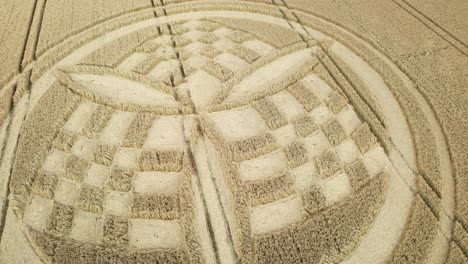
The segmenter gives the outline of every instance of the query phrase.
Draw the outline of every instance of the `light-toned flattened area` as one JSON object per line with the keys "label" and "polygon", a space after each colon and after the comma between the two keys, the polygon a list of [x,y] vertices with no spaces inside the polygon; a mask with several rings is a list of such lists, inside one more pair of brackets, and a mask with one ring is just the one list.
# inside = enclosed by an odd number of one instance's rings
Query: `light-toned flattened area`
{"label": "light-toned flattened area", "polygon": [[[105,2],[102,6],[75,4],[54,21],[54,13],[65,5],[53,0],[39,0],[35,4],[18,74],[9,70],[11,80],[0,92],[6,99],[0,101],[0,199],[1,203],[0,262],[11,263],[388,263],[464,263],[467,248],[461,194],[454,195],[461,182],[455,180],[460,167],[452,167],[455,157],[437,108],[420,89],[413,74],[407,74],[404,54],[394,59],[384,52],[386,47],[353,31],[355,20],[330,14],[330,10],[342,10],[339,3],[287,1],[130,1],[124,4]],[[459,51],[464,49],[458,25],[448,23],[429,8],[419,10],[419,2],[394,0],[390,13],[400,8],[421,22]],[[24,248],[24,254],[16,254],[16,248]],[[352,18],[356,7],[349,7]],[[87,19],[72,23],[79,16]],[[408,55],[411,64],[415,57]]]}

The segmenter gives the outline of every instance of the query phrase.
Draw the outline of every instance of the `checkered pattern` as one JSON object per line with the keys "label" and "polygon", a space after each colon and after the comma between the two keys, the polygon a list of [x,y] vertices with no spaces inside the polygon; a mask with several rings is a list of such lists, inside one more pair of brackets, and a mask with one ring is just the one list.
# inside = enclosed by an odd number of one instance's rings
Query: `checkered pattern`
{"label": "checkered pattern", "polygon": [[[148,234],[161,235],[158,228],[164,225],[180,232],[179,217],[179,181],[185,168],[183,164],[187,151],[181,128],[181,117],[157,116],[151,113],[129,113],[84,100],[59,133],[36,181],[32,186],[33,194],[31,202],[27,209],[26,221],[31,227],[41,231],[47,230],[82,242],[93,243],[126,244],[137,247],[149,246],[140,241],[132,241],[132,237],[144,236]],[[148,38],[129,54],[121,52],[116,55],[125,57],[114,59],[121,63],[115,68],[144,75],[156,81],[161,81],[173,86],[183,83],[182,75],[188,78],[201,72],[214,83],[226,82],[237,72],[247,68],[249,64],[276,50],[272,46],[254,38],[250,34],[209,21],[189,21],[181,23],[159,26],[160,33]],[[94,56],[107,51],[99,49],[92,56],[94,66],[109,65],[104,56]],[[164,248],[164,244],[152,245]]]}
{"label": "checkered pattern", "polygon": [[[203,71],[222,82],[227,81],[237,72],[243,70],[256,60],[275,51],[273,43],[266,43],[255,38],[250,34],[236,29],[232,29],[218,23],[209,21],[186,21],[158,26],[160,34],[155,37],[149,38],[128,54],[117,54],[124,57],[119,59],[122,63],[115,68],[130,71],[147,76],[156,81],[161,81],[171,85],[180,85],[183,81],[182,76],[188,77],[198,72]],[[93,65],[97,66],[102,65],[106,67],[107,63],[104,59],[102,62],[93,60]],[[95,54],[105,53],[105,50],[98,49]],[[94,52],[89,57],[95,58]]]}
{"label": "checkered pattern", "polygon": [[[186,167],[187,148],[183,133],[181,116],[158,116],[152,113],[130,113],[84,100],[59,132],[43,165],[31,187],[32,194],[24,215],[25,223],[33,229],[91,244],[126,245],[132,248],[175,248],[179,246],[183,224],[179,223],[180,203],[179,181]],[[276,94],[254,102],[250,105],[208,114],[232,150],[233,161],[239,166],[239,177],[247,196],[249,209],[273,205],[286,212],[289,206],[312,214],[342,200],[383,170],[384,155],[368,126],[361,121],[343,96],[312,73]],[[189,80],[192,75],[203,74],[201,80],[209,80],[210,85],[223,85],[237,73],[250,68],[252,63],[276,52],[271,43],[265,43],[244,32],[206,21],[190,21],[183,23],[159,26],[159,36],[143,43],[131,54],[119,59],[118,69],[137,73],[172,86],[187,85],[182,75]],[[258,219],[264,219],[265,210],[257,212]],[[182,102],[188,98],[179,98]]]}
{"label": "checkered pattern", "polygon": [[[376,138],[365,123],[361,121],[345,97],[333,89],[315,74],[311,73],[296,83],[276,94],[262,99],[250,105],[209,114],[217,128],[233,146],[254,138],[250,155],[245,155],[239,162],[239,177],[247,189],[252,189],[252,185],[256,186],[256,197],[250,194],[250,207],[254,208],[260,204],[270,204],[274,206],[279,199],[293,200],[297,197],[301,197],[302,208],[309,213],[319,211],[340,201],[358,189],[372,177],[384,170],[385,159],[382,148],[376,143]],[[264,143],[258,139],[266,136],[274,136],[269,148],[265,148]],[[234,152],[234,160],[238,160]],[[284,177],[291,177],[287,181]]]}
{"label": "checkered pattern", "polygon": [[[183,138],[182,119],[177,117],[149,115],[142,118],[141,114],[106,109],[102,118],[103,108],[83,99],[81,104],[58,134],[48,155],[32,187],[32,196],[25,213],[25,221],[33,229],[71,238],[82,242],[93,243],[119,244],[140,247],[147,247],[140,241],[131,240],[132,232],[139,232],[146,229],[148,233],[160,231],[159,227],[164,226],[175,230],[173,235],[180,236],[179,211],[179,184],[184,168],[183,161],[186,150],[179,142]],[[174,128],[170,131],[163,131],[160,127],[161,122]],[[161,166],[145,167],[145,163]],[[115,126],[119,123],[126,123],[126,126]]]}

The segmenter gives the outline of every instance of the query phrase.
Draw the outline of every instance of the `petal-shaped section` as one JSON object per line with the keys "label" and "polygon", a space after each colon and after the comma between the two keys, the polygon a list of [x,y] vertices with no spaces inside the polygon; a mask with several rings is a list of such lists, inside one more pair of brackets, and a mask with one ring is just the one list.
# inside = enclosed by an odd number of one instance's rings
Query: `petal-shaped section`
{"label": "petal-shaped section", "polygon": [[245,78],[233,87],[232,88],[225,102],[237,102],[250,97],[265,93],[276,85],[283,83],[287,83],[287,80],[293,78],[298,73],[298,69],[303,69],[313,59],[313,55],[310,49],[305,49],[277,58],[276,60],[261,67]]}
{"label": "petal-shaped section", "polygon": [[103,97],[106,97],[110,100],[120,102],[126,104],[136,104],[144,106],[159,106],[176,107],[178,104],[173,96],[158,90],[152,88],[142,83],[116,76],[110,75],[82,74],[84,73],[71,73],[70,76],[73,81],[81,85],[81,87],[92,93],[96,94]]}

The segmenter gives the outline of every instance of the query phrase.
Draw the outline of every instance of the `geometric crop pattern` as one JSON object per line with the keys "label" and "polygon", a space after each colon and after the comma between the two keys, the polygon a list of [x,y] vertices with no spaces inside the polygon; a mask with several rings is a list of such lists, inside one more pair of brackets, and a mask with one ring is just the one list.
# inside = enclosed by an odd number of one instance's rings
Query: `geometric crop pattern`
{"label": "geometric crop pattern", "polygon": [[[55,80],[32,110],[24,124],[11,184],[12,204],[29,237],[43,259],[55,263],[207,263],[214,259],[220,263],[229,258],[240,263],[329,263],[344,260],[372,224],[382,203],[390,171],[395,171],[386,153],[369,125],[362,119],[323,64],[324,46],[296,32],[265,24],[265,32],[254,32],[237,28],[227,20],[212,18],[180,21],[143,27],[104,43],[72,66],[53,68]],[[274,42],[269,35],[277,36]]]}

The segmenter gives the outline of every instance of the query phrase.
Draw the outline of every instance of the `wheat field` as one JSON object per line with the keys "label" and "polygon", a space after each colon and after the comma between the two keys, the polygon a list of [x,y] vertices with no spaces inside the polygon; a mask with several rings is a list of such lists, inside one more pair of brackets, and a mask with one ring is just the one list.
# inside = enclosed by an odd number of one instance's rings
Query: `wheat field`
{"label": "wheat field", "polygon": [[4,0],[0,9],[0,264],[34,263],[254,263],[365,263],[468,263],[468,26],[466,19],[468,4],[462,0],[395,0],[359,1],[249,0],[227,1],[150,0],[112,1]]}

